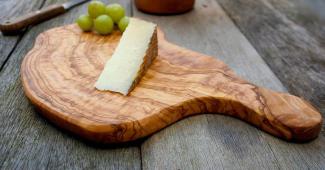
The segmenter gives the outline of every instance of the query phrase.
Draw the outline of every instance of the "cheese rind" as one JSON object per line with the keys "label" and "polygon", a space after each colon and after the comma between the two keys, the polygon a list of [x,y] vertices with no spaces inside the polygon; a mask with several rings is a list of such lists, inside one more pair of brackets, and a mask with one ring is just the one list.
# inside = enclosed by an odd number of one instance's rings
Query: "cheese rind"
{"label": "cheese rind", "polygon": [[156,25],[155,24],[138,19],[134,18],[130,18],[130,21],[128,26],[124,32],[116,49],[114,53],[111,58],[107,62],[100,76],[95,85],[98,90],[107,90],[121,93],[126,95],[134,88],[158,54],[157,37]]}

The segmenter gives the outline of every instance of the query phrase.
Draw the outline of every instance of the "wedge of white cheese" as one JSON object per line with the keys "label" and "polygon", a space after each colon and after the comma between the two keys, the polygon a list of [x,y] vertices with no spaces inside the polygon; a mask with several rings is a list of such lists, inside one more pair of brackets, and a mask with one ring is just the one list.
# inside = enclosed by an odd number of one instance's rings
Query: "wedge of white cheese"
{"label": "wedge of white cheese", "polygon": [[116,49],[114,53],[111,58],[107,62],[100,76],[95,85],[98,90],[107,90],[121,93],[127,95],[137,84],[146,71],[158,54],[157,37],[157,31],[156,24],[148,22],[138,19],[134,18],[130,18],[129,24],[124,32]]}

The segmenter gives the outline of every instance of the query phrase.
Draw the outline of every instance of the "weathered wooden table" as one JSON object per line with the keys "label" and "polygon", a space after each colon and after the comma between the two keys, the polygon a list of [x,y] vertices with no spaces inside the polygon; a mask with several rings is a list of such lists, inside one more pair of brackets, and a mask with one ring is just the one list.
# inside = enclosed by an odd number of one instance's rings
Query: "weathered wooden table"
{"label": "weathered wooden table", "polygon": [[[19,77],[19,70],[22,59],[32,46],[37,35],[50,28],[74,22],[75,18],[79,15],[86,12],[86,3],[56,18],[30,28],[20,35],[16,36],[0,36],[0,167],[4,169],[46,169],[154,169],[312,169],[325,169],[325,132],[323,127],[320,137],[310,143],[302,144],[288,143],[278,139],[236,119],[219,115],[203,115],[191,117],[175,124],[144,140],[128,144],[116,146],[100,146],[84,142],[76,137],[59,129],[37,114],[24,95]],[[312,102],[325,116],[325,2],[320,0],[197,0],[195,10],[183,15],[171,16],[150,16],[137,11],[129,0],[119,1],[126,7],[128,15],[143,18],[157,23],[165,31],[168,40],[187,48],[217,57],[225,62],[239,75],[256,84],[280,91],[288,91],[296,95],[301,96]],[[56,3],[63,2],[67,0],[0,0],[0,20],[21,15],[28,12]]]}

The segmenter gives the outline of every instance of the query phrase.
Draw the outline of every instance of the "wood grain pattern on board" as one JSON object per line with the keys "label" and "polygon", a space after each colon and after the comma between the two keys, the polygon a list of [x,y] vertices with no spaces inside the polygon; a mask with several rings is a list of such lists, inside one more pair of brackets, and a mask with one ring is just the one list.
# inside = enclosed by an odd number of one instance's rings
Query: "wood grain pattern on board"
{"label": "wood grain pattern on board", "polygon": [[90,140],[107,143],[126,142],[147,136],[187,116],[203,113],[221,113],[239,118],[256,126],[269,133],[289,141],[306,141],[316,138],[321,128],[322,118],[315,108],[302,99],[288,94],[279,93],[259,87],[239,78],[222,62],[211,57],[182,48],[165,41],[162,31],[158,31],[159,55],[135,89],[126,97],[116,93],[96,91],[94,84],[102,70],[107,60],[113,52],[122,33],[116,32],[109,36],[101,36],[90,33],[82,33],[76,24],[52,29],[43,33],[37,38],[34,48],[28,53],[23,62],[21,70],[22,81],[26,95],[36,107],[42,111],[43,115],[55,123]]}

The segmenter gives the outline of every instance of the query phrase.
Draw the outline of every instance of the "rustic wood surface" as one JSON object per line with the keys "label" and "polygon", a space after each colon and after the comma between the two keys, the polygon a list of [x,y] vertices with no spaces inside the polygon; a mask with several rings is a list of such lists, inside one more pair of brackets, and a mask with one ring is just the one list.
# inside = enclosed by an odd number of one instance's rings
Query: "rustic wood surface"
{"label": "rustic wood surface", "polygon": [[[235,119],[218,115],[202,115],[189,118],[175,124],[150,137],[141,144],[141,151],[135,144],[110,148],[93,146],[55,128],[36,113],[24,96],[19,78],[19,67],[23,57],[31,49],[36,36],[40,33],[50,28],[71,23],[78,14],[85,12],[85,4],[59,17],[33,27],[21,36],[7,37],[1,36],[1,58],[9,58],[3,60],[0,72],[0,116],[1,120],[0,127],[0,154],[0,167],[5,169],[12,168],[26,168],[33,169],[37,168],[62,169],[72,168],[127,169],[189,169],[203,168],[208,169],[307,169],[323,169],[325,166],[324,127],[321,136],[314,141],[304,144],[298,144],[286,143]],[[280,77],[288,73],[280,73],[274,74],[269,68],[270,64],[266,65],[254,48],[258,49],[258,43],[248,42],[242,33],[248,36],[249,31],[238,30],[236,26],[241,27],[238,23],[233,24],[230,18],[224,12],[225,6],[221,2],[223,9],[213,0],[198,0],[194,11],[188,14],[164,17],[144,15],[134,9],[127,11],[138,17],[142,17],[159,23],[166,33],[167,39],[172,42],[212,56],[216,56],[227,64],[238,74],[244,78],[256,84],[276,90],[284,91],[292,85],[284,83],[285,88],[276,77]],[[310,32],[319,42],[324,36],[320,33],[323,29],[321,20],[312,20],[308,22],[309,15],[303,13],[293,5],[286,5],[286,1],[274,1],[280,8],[279,13],[287,12],[288,16],[292,17]],[[20,1],[8,0],[0,2],[18,10],[1,11],[1,16],[10,16],[8,12],[25,13],[24,9],[37,9],[45,2],[46,7],[54,1]],[[324,16],[321,8],[324,3],[320,0],[306,1],[320,8],[312,10],[320,12],[314,16]],[[298,82],[294,84],[298,89],[304,87],[304,83]],[[196,42],[205,38],[204,42],[198,43]],[[310,88],[314,88],[314,84],[310,84]],[[313,101],[321,110],[320,105]],[[26,5],[16,5],[22,2]],[[272,35],[275,32],[267,32]],[[272,2],[267,0],[262,2]]]}
{"label": "rustic wood surface", "polygon": [[[93,169],[97,168],[106,169],[141,169],[141,154],[138,145],[133,144],[110,148],[110,146],[99,146],[85,142],[67,133],[62,133],[62,129],[57,129],[42,117],[40,117],[24,95],[20,79],[20,65],[24,56],[31,49],[38,34],[53,27],[73,23],[76,17],[86,11],[87,4],[85,4],[71,10],[67,13],[63,15],[33,27],[24,34],[0,73],[0,108],[1,112],[0,117],[0,167],[4,169],[69,169],[73,168],[78,169]],[[45,2],[44,6],[46,6],[63,1],[54,0]],[[130,4],[126,0],[124,4],[126,7],[130,15]],[[13,2],[12,6],[16,5]]]}
{"label": "rustic wood surface", "polygon": [[208,113],[219,113],[236,117],[254,125],[261,129],[286,140],[300,142],[309,141],[317,137],[321,129],[322,119],[320,113],[307,102],[294,96],[283,93],[278,93],[252,84],[237,77],[229,67],[217,59],[192,51],[182,48],[166,41],[162,31],[158,31],[159,44],[157,48],[157,30],[152,38],[148,52],[159,50],[159,54],[139,83],[127,96],[107,91],[98,91],[94,86],[107,61],[113,54],[121,36],[121,32],[117,31],[108,36],[102,36],[91,32],[85,33],[75,24],[50,29],[36,37],[35,45],[24,58],[21,68],[21,78],[25,93],[31,101],[43,115],[59,126],[71,131],[90,140],[106,143],[128,142],[147,136],[179,120],[192,115]]}
{"label": "rustic wood surface", "polygon": [[[0,22],[4,22],[11,17],[17,17],[27,12],[31,11],[36,10],[42,6],[42,2],[40,1],[27,0],[25,1],[14,0],[10,1],[11,0],[8,0],[4,1],[0,1],[2,9],[1,11],[0,9]],[[9,36],[4,36],[0,33],[0,71],[3,68],[5,63],[15,48],[18,42],[21,38],[21,35]]]}
{"label": "rustic wood surface", "polygon": [[[279,140],[248,126],[241,122],[227,117],[216,115],[201,115],[183,120],[169,127],[147,139],[141,146],[142,162],[144,169],[149,169],[152,167],[172,169],[196,169],[200,168],[211,169],[255,169],[305,169],[310,168],[321,169],[325,166],[325,162],[321,161],[325,158],[325,148],[323,145],[325,139],[323,135],[311,143],[301,145],[295,144],[290,144]],[[134,10],[134,16],[153,21],[159,24],[166,34],[166,37],[169,41],[199,52],[218,57],[233,69],[236,73],[248,80],[262,86],[281,91],[286,91],[285,87],[278,80],[258,54],[253,47],[235,26],[226,14],[214,0],[197,1],[194,11],[187,14],[170,17],[171,16],[153,16],[144,14]]]}
{"label": "rustic wood surface", "polygon": [[314,0],[316,1],[300,0],[238,0],[217,0],[233,20],[238,27],[253,45],[269,66],[290,92],[303,97],[311,101],[320,109],[322,113],[325,113],[325,30],[324,1]]}

